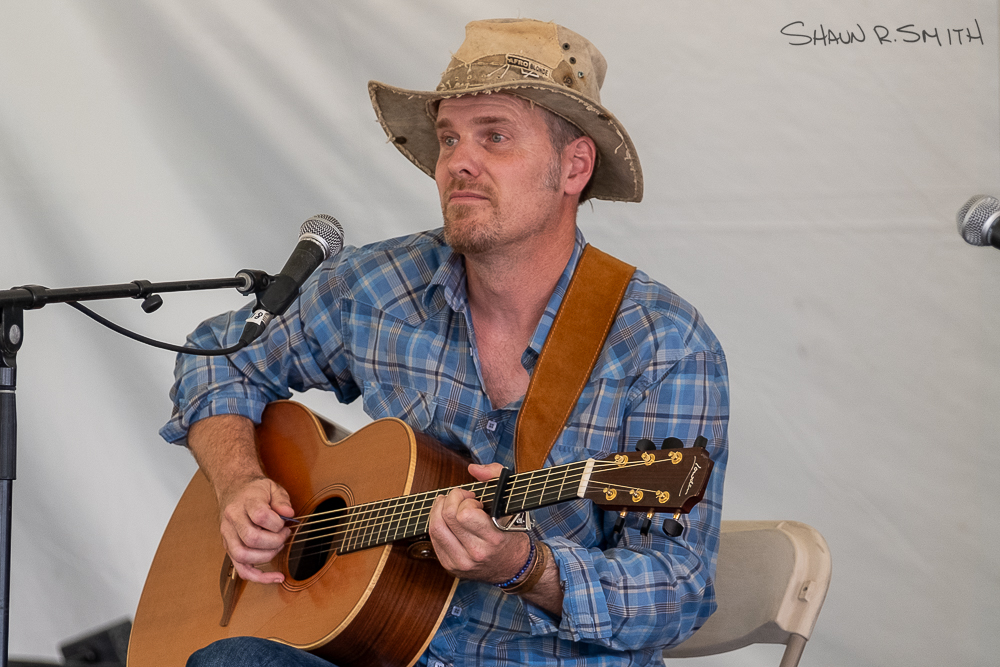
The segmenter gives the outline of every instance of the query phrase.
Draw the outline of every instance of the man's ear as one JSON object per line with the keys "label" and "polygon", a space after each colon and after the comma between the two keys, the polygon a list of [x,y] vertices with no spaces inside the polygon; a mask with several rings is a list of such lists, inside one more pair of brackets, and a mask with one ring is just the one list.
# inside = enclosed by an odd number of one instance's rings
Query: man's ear
{"label": "man's ear", "polygon": [[564,160],[568,157],[570,164],[570,168],[564,190],[566,194],[579,195],[583,191],[590,179],[596,166],[597,153],[594,141],[589,136],[582,136],[569,143],[563,151]]}

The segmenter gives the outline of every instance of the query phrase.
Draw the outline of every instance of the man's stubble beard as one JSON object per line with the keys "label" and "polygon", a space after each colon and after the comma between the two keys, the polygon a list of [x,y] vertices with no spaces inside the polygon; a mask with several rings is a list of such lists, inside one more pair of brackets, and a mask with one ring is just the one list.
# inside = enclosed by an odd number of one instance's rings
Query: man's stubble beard
{"label": "man's stubble beard", "polygon": [[445,241],[452,249],[461,254],[481,254],[495,247],[500,238],[501,216],[497,194],[493,188],[471,187],[466,182],[454,181],[445,193],[444,203],[448,201],[450,194],[456,190],[470,189],[482,193],[488,200],[490,207],[485,220],[477,222],[471,220],[479,213],[483,213],[481,205],[452,204],[442,203]]}
{"label": "man's stubble beard", "polygon": [[[495,189],[491,187],[470,187],[467,183],[460,181],[453,181],[447,189],[442,206],[445,242],[456,252],[464,255],[485,253],[497,247],[502,241],[503,213],[500,209],[499,198]],[[462,220],[475,215],[477,205],[450,205],[446,203],[452,191],[470,189],[481,192],[488,198],[491,208],[487,220],[478,224],[462,224]],[[543,187],[552,191],[558,191],[561,183],[561,155],[554,150],[542,182]]]}

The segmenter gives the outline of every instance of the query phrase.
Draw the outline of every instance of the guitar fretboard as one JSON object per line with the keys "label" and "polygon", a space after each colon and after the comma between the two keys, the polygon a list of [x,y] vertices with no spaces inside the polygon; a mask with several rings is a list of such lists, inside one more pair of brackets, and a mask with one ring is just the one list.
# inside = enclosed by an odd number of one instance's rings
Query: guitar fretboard
{"label": "guitar fretboard", "polygon": [[[336,522],[331,546],[335,551],[343,554],[426,534],[431,507],[436,497],[449,492],[450,488],[364,504],[340,510],[321,520],[325,523]],[[499,515],[507,515],[555,504],[578,497],[582,480],[592,464],[590,460],[512,475],[509,479],[500,501],[503,508]],[[497,479],[454,487],[470,490],[484,506],[484,511],[491,515],[496,495]],[[318,522],[310,522],[310,530]]]}

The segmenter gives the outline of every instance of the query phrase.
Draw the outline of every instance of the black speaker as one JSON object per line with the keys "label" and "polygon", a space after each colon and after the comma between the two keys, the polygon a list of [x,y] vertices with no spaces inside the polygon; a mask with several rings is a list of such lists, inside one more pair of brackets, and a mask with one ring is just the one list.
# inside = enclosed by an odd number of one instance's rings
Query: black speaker
{"label": "black speaker", "polygon": [[70,640],[60,645],[61,652],[65,659],[65,667],[125,667],[127,654],[128,643],[131,630],[131,623],[128,619],[95,631],[84,637]]}

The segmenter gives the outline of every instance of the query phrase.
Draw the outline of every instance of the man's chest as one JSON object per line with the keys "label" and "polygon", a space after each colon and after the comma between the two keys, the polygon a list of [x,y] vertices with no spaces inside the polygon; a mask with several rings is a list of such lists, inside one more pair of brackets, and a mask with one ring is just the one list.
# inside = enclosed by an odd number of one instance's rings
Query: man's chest
{"label": "man's chest", "polygon": [[478,350],[484,389],[494,407],[504,407],[525,395],[529,382],[529,377],[520,360],[525,348],[516,341],[504,340],[493,340],[488,337],[483,337]]}
{"label": "man's chest", "polygon": [[[446,308],[447,317],[440,315],[416,326],[377,312],[355,313],[348,320],[352,334],[345,336],[351,376],[361,392],[367,414],[372,418],[394,417],[456,449],[466,449],[479,459],[490,462],[502,439],[513,436],[519,398],[524,395],[530,378],[520,362],[527,343],[484,340],[478,328],[473,334],[462,314]],[[602,378],[600,370],[585,388],[576,412],[588,417],[569,419],[566,433],[555,446],[553,456],[560,464],[617,450],[620,432],[608,425],[621,423],[631,378],[620,375],[621,366],[616,366],[614,375]]]}

